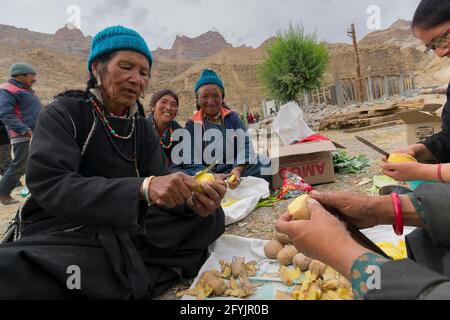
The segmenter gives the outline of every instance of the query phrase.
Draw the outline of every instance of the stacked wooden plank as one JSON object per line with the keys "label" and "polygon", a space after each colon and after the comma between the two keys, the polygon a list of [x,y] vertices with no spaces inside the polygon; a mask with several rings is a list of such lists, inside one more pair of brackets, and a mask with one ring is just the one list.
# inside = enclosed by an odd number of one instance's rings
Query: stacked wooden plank
{"label": "stacked wooden plank", "polygon": [[400,107],[389,105],[391,106],[380,106],[372,107],[356,108],[352,111],[345,110],[345,109],[330,116],[324,117],[320,124],[320,130],[333,129],[344,129],[365,127],[399,119],[397,112],[396,112]]}
{"label": "stacked wooden plank", "polygon": [[381,127],[384,123],[390,125],[400,123],[399,113],[409,109],[427,110],[428,109],[436,109],[436,104],[428,104],[422,99],[417,99],[415,100],[397,102],[387,105],[378,105],[363,107],[356,106],[345,108],[330,115],[325,115],[321,120],[319,130],[335,129],[346,129],[369,128]]}

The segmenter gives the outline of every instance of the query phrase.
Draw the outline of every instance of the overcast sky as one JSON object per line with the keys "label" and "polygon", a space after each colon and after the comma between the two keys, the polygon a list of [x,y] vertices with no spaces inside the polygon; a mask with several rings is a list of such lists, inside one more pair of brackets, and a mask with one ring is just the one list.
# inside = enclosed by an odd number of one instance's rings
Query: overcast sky
{"label": "overcast sky", "polygon": [[77,22],[77,15],[67,13],[67,9],[72,5],[79,6],[81,29],[86,34],[93,35],[104,27],[119,24],[134,28],[144,35],[153,51],[158,47],[170,48],[177,34],[194,37],[210,30],[219,31],[233,46],[248,45],[257,47],[265,40],[288,27],[289,23],[302,24],[307,32],[316,32],[319,39],[331,42],[349,42],[346,31],[350,24],[354,21],[360,38],[369,31],[379,26],[386,28],[400,18],[410,20],[420,0],[241,0],[85,0],[44,0],[40,1],[30,0],[0,0],[0,23],[46,33],[53,33],[69,20]]}

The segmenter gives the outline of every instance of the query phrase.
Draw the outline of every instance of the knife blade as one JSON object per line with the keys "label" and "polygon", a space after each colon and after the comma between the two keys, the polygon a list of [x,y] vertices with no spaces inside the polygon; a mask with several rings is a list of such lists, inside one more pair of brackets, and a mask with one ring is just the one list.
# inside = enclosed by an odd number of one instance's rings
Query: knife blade
{"label": "knife blade", "polygon": [[206,168],[203,170],[198,172],[195,176],[195,178],[196,178],[204,174],[208,173],[217,165],[218,161],[217,160],[215,161]]}
{"label": "knife blade", "polygon": [[390,157],[390,154],[372,143],[365,139],[361,137],[357,136],[356,137],[357,141],[358,140],[367,146],[388,158]]}
{"label": "knife blade", "polygon": [[325,209],[329,211],[333,215],[343,222],[354,240],[364,247],[391,260],[391,258],[379,247],[376,244],[360,231],[357,227],[352,224],[346,216],[336,209],[331,207],[325,206]]}

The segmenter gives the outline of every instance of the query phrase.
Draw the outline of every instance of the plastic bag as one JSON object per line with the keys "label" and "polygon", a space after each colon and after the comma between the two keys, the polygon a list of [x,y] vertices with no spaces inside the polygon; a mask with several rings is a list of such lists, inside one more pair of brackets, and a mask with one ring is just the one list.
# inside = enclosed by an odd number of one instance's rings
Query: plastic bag
{"label": "plastic bag", "polygon": [[283,199],[285,200],[298,197],[303,194],[308,193],[313,190],[312,186],[305,182],[303,178],[291,172],[287,172],[287,173],[284,179],[283,185],[278,196],[278,199]]}
{"label": "plastic bag", "polygon": [[304,116],[303,112],[300,107],[296,102],[290,102],[285,105],[281,107],[279,113],[277,117],[273,123],[273,129],[279,131],[279,136],[283,144],[287,146],[297,141],[301,141],[315,133],[307,124],[304,120]]}
{"label": "plastic bag", "polygon": [[238,188],[234,190],[228,189],[222,202],[222,206],[225,214],[225,223],[227,226],[237,222],[247,217],[256,207],[261,199],[267,198],[270,196],[269,183],[263,179],[254,177],[247,177],[242,179],[242,181]]}

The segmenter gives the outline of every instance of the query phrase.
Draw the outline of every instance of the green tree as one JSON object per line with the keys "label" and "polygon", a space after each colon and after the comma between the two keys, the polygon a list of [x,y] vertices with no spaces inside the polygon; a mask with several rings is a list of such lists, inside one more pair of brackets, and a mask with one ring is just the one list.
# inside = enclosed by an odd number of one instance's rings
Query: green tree
{"label": "green tree", "polygon": [[303,27],[290,25],[288,30],[278,34],[275,41],[267,50],[267,57],[261,66],[259,72],[261,80],[273,98],[283,103],[297,100],[303,92],[309,92],[319,87],[321,83],[330,58],[328,49],[325,44],[317,42],[315,34],[305,35]]}

